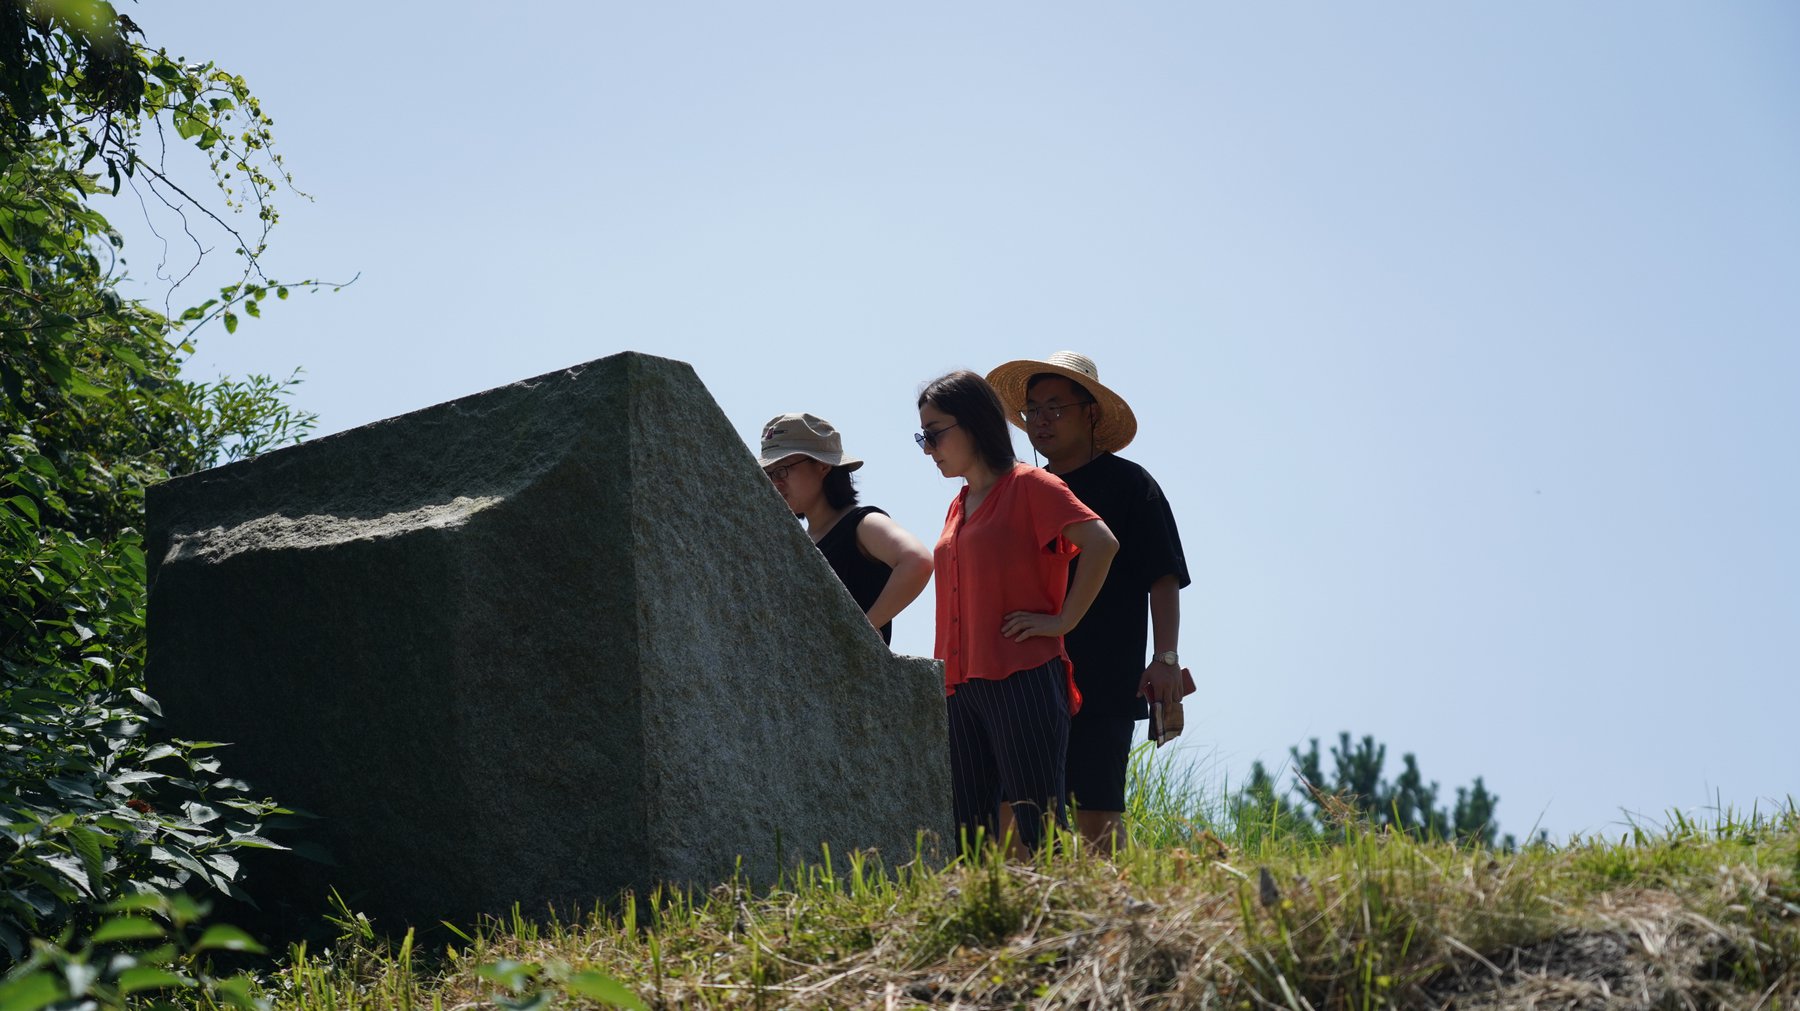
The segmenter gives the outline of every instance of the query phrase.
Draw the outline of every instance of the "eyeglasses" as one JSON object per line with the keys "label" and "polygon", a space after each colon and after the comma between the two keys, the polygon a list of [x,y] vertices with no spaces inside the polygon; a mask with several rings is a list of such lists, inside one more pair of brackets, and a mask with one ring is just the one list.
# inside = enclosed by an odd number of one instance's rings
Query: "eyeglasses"
{"label": "eyeglasses", "polygon": [[921,449],[935,449],[939,440],[944,433],[951,429],[959,427],[959,423],[953,423],[934,430],[924,430],[914,434],[913,438]]}
{"label": "eyeglasses", "polygon": [[1022,421],[1028,424],[1041,417],[1053,421],[1060,420],[1066,411],[1074,407],[1096,403],[1091,399],[1064,405],[1047,405],[1023,410],[1017,413]]}
{"label": "eyeglasses", "polygon": [[809,461],[806,458],[792,463],[769,468],[763,471],[772,482],[784,481],[792,470]]}

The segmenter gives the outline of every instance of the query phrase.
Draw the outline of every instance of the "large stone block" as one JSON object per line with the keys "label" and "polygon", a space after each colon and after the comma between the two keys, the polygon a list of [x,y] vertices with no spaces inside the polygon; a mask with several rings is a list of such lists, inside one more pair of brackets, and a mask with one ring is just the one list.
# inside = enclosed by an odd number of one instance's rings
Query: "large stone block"
{"label": "large stone block", "polygon": [[361,910],[414,922],[592,903],[658,881],[706,883],[731,877],[737,862],[761,880],[830,843],[834,849],[878,847],[892,864],[911,857],[918,829],[949,837],[950,808],[941,676],[933,661],[892,656],[796,524],[691,368],[682,363],[628,352],[159,485],[149,492],[149,682],[177,736],[233,742],[223,754],[229,774],[324,817],[316,833],[341,866],[307,870],[290,865],[253,889],[316,906],[329,880]]}

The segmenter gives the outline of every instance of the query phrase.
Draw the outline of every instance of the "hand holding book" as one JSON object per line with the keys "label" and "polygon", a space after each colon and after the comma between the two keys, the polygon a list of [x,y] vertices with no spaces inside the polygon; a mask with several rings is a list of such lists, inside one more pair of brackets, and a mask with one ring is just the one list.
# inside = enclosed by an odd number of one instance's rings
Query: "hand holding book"
{"label": "hand holding book", "polygon": [[[1184,727],[1184,716],[1180,697],[1166,700],[1158,699],[1154,686],[1146,684],[1144,690],[1150,709],[1149,739],[1159,747],[1180,735]],[[1181,698],[1195,692],[1195,684],[1188,668],[1181,668]]]}

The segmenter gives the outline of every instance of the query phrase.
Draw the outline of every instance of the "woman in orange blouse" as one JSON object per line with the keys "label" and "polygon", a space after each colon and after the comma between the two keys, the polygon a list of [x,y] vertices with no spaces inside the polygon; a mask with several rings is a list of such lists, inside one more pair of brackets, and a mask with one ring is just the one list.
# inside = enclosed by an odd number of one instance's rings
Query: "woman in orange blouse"
{"label": "woman in orange blouse", "polygon": [[[972,837],[977,826],[995,834],[1002,802],[1011,807],[1023,847],[1037,847],[1047,813],[1063,824],[1063,767],[1070,715],[1080,706],[1062,636],[1077,625],[1098,593],[1118,546],[1108,527],[1052,474],[1017,462],[999,397],[983,378],[972,372],[956,371],[927,384],[918,401],[922,431],[914,437],[944,476],[967,481],[951,504],[934,553],[936,580],[936,656],[944,662],[956,823]],[[1087,558],[1070,584],[1068,565],[1078,551]]]}

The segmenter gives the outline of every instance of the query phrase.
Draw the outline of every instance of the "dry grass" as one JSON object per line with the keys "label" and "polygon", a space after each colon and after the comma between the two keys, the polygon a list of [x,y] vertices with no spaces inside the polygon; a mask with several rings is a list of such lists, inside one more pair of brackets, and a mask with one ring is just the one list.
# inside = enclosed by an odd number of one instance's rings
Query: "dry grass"
{"label": "dry grass", "polygon": [[1252,854],[1194,828],[1186,845],[1133,849],[1108,862],[1074,848],[1021,867],[988,855],[939,870],[913,864],[888,873],[861,857],[832,871],[823,865],[759,894],[728,883],[703,894],[659,893],[570,924],[554,920],[498,922],[431,957],[400,955],[371,934],[345,940],[324,958],[301,954],[271,983],[278,1005],[298,1008],[596,1006],[595,973],[617,980],[650,1007],[745,1008],[1081,1008],[1670,1007],[1792,1008],[1800,1003],[1800,815],[1791,809],[1775,817],[1698,826],[1681,820],[1666,830],[1503,855],[1377,833],[1354,834],[1345,845],[1282,847],[1263,837]]}

